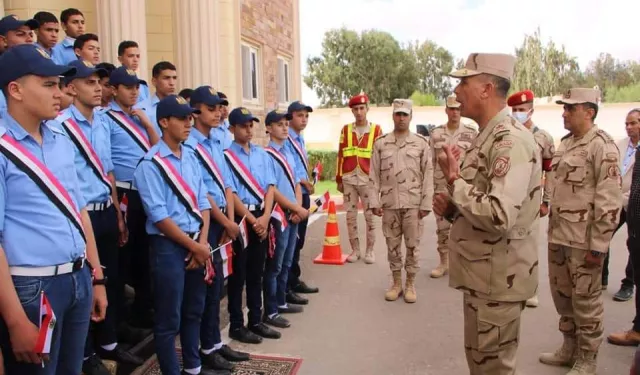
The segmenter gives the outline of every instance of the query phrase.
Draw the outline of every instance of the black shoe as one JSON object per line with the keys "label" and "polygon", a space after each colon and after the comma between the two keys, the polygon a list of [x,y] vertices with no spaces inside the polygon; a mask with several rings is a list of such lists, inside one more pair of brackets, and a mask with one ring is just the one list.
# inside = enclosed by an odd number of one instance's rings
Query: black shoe
{"label": "black shoe", "polygon": [[119,363],[124,363],[131,364],[136,366],[140,366],[144,363],[143,359],[123,349],[118,345],[115,349],[110,351],[99,348],[98,353],[102,359],[106,359],[118,362]]}
{"label": "black shoe", "polygon": [[314,293],[318,293],[319,289],[316,287],[311,287],[307,285],[304,281],[300,281],[300,283],[293,288],[293,291],[297,293],[309,294]]}
{"label": "black shoe", "polygon": [[294,305],[288,305],[285,307],[278,307],[278,312],[281,314],[285,314],[302,313],[304,310],[302,306]]}
{"label": "black shoe", "polygon": [[613,300],[621,302],[628,301],[633,297],[634,291],[633,287],[632,287],[622,286],[619,291],[614,295]]}
{"label": "black shoe", "polygon": [[110,375],[110,373],[103,363],[100,357],[96,353],[87,359],[83,361],[82,370],[83,374],[88,375]]}
{"label": "black shoe", "polygon": [[233,371],[234,366],[223,357],[216,351],[213,351],[208,354],[203,354],[205,353],[200,352],[200,356],[203,366],[204,366],[210,369],[218,370],[222,370]]}
{"label": "black shoe", "polygon": [[248,344],[260,344],[263,338],[255,334],[243,326],[243,327],[229,331],[229,337],[240,342]]}
{"label": "black shoe", "polygon": [[286,302],[292,304],[302,305],[306,305],[310,302],[305,298],[300,296],[294,292],[293,291],[289,291],[286,296]]}
{"label": "black shoe", "polygon": [[265,316],[263,319],[263,323],[279,328],[287,328],[291,325],[289,321],[285,318],[278,314],[277,314],[272,317]]}
{"label": "black shoe", "polygon": [[248,329],[257,335],[258,335],[265,338],[274,339],[278,339],[281,337],[281,333],[273,329],[262,323],[257,323],[259,324],[253,325]]}
{"label": "black shoe", "polygon": [[145,339],[153,334],[153,329],[148,329],[136,328],[125,323],[120,325],[117,333],[118,341],[126,343],[135,345],[145,340]]}
{"label": "black shoe", "polygon": [[[215,370],[202,368],[199,374],[197,375],[229,375],[233,374],[229,371],[225,370]],[[181,375],[192,375],[184,371],[181,371]]]}
{"label": "black shoe", "polygon": [[222,348],[216,351],[218,353],[227,360],[233,362],[237,362],[246,361],[250,360],[250,355],[247,353],[234,350],[227,345],[223,345]]}

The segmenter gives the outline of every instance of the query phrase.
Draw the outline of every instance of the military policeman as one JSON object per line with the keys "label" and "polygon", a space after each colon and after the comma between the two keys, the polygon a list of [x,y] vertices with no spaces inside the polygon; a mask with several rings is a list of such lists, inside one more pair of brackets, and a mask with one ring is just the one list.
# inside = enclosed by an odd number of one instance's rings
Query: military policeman
{"label": "military policeman", "polygon": [[350,99],[349,106],[355,118],[355,122],[343,126],[340,135],[336,179],[339,191],[343,193],[345,206],[347,207],[347,226],[349,240],[352,252],[347,259],[351,263],[359,260],[361,256],[358,229],[358,202],[362,203],[365,211],[366,229],[366,240],[365,263],[370,264],[375,262],[374,251],[376,229],[372,212],[368,208],[369,199],[368,192],[370,161],[374,141],[383,133],[380,126],[367,120],[369,97],[362,92]]}
{"label": "military policeman", "polygon": [[[478,133],[474,126],[466,124],[461,125],[460,104],[456,99],[455,93],[447,97],[445,111],[448,118],[448,122],[433,129],[430,136],[430,146],[433,152],[434,176],[434,189],[436,193],[446,192],[446,182],[442,171],[437,161],[437,154],[442,150],[442,145],[456,145],[462,150],[467,150]],[[431,273],[431,278],[438,278],[443,276],[448,272],[449,264],[449,252],[448,248],[449,234],[451,223],[440,216],[436,216],[437,231],[436,229],[438,244],[437,248],[440,258],[440,263]]]}
{"label": "military policeman", "polygon": [[412,101],[407,99],[395,99],[393,103],[393,111],[394,131],[379,138],[374,144],[371,167],[369,196],[371,209],[376,216],[382,216],[382,225],[388,248],[388,259],[393,277],[393,284],[384,296],[386,300],[393,301],[403,294],[402,281],[402,260],[401,243],[404,236],[406,251],[405,269],[407,274],[404,295],[405,302],[414,303],[417,299],[414,283],[419,267],[418,261],[420,240],[423,226],[422,220],[432,209],[433,181],[433,168],[428,140],[422,136],[409,131],[409,126],[412,116]]}
{"label": "military policeman", "polygon": [[472,53],[462,69],[452,72],[450,76],[461,79],[455,90],[462,114],[479,124],[480,132],[466,152],[462,164],[458,162],[459,148],[445,145],[437,157],[447,182],[448,193],[439,193],[434,198],[434,211],[453,222],[450,232],[450,286],[464,292],[465,350],[470,374],[513,375],[516,370],[516,355],[519,339],[520,316],[527,299],[534,295],[538,282],[538,270],[537,241],[539,216],[541,167],[539,153],[532,134],[511,116],[506,101],[516,57],[504,54]]}
{"label": "military policeman", "polygon": [[617,226],[622,204],[621,180],[618,149],[611,136],[594,124],[601,95],[598,89],[574,88],[565,93],[562,99],[556,102],[564,107],[563,117],[565,127],[570,133],[564,137],[552,160],[550,203],[551,210],[548,234],[548,253],[550,286],[556,309],[560,316],[559,329],[564,338],[563,344],[556,352],[541,354],[540,361],[546,364],[558,366],[573,366],[568,375],[580,375],[595,374],[598,351],[603,338],[603,305],[601,297],[601,275],[603,259],[608,250],[611,237]]}

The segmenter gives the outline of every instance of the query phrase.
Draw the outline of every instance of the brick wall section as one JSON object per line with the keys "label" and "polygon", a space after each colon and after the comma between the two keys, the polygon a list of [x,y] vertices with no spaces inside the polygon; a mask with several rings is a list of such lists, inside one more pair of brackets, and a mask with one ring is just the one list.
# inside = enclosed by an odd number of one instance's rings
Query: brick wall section
{"label": "brick wall section", "polygon": [[[262,65],[261,70],[261,108],[251,108],[254,113],[263,120],[265,115],[271,110],[276,108],[278,104],[277,69],[278,68],[277,59],[278,55],[293,58],[294,49],[293,20],[293,0],[241,0],[241,36],[243,40],[259,47]],[[264,124],[262,120],[254,136],[254,142],[258,144],[266,144],[268,138],[264,130]],[[238,106],[232,102],[230,106]]]}

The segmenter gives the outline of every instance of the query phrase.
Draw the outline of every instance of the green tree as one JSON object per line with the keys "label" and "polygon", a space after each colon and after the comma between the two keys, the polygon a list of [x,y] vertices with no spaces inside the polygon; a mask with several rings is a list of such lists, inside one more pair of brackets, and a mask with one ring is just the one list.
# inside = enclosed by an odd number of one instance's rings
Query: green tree
{"label": "green tree", "polygon": [[607,96],[608,91],[615,88],[621,88],[630,86],[640,81],[640,69],[637,62],[629,61],[621,61],[614,58],[610,53],[601,53],[598,58],[590,63],[585,73],[586,79],[586,83],[590,85],[597,85],[602,91],[603,96],[612,98],[616,96]]}
{"label": "green tree", "polygon": [[421,92],[434,94],[436,98],[444,98],[451,93],[452,88],[450,80],[447,75],[454,69],[454,56],[446,49],[429,40],[420,43],[417,42],[409,47],[414,54],[418,72],[419,80],[419,88]]}

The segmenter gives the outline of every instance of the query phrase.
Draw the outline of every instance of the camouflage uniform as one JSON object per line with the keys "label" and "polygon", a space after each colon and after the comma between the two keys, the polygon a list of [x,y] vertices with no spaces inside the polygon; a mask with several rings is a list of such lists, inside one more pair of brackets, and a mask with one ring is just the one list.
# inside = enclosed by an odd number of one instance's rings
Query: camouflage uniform
{"label": "camouflage uniform", "polygon": [[[431,212],[433,193],[433,168],[428,141],[425,137],[411,132],[403,139],[396,138],[395,133],[390,133],[380,137],[375,142],[371,161],[370,180],[370,208],[383,208],[382,227],[388,249],[388,261],[396,283],[399,276],[401,285],[401,272],[403,265],[401,245],[404,236],[406,251],[406,259],[404,265],[407,275],[407,289],[413,288],[413,281],[419,269],[419,246],[423,228],[423,223],[419,216],[419,211]],[[400,105],[411,108],[409,100],[400,100],[404,104],[398,104],[398,98],[394,102],[394,112]],[[401,294],[401,288],[397,296]]]}
{"label": "camouflage uniform", "polygon": [[[537,143],[541,153],[541,157],[543,161],[552,159],[555,152],[555,147],[553,137],[546,131],[534,125],[531,130]],[[550,197],[546,187],[543,192],[543,202],[549,202]],[[547,178],[546,177],[543,173],[543,177]]]}
{"label": "camouflage uniform", "polygon": [[[456,145],[463,150],[467,150],[478,133],[474,126],[466,124],[461,124],[452,133],[448,128],[446,123],[433,129],[430,138],[430,145],[433,151],[434,177],[434,187],[435,193],[447,192],[447,184],[445,177],[437,160],[438,153],[441,152],[443,145]],[[436,231],[438,244],[437,249],[440,256],[440,263],[437,268],[432,271],[431,277],[442,277],[448,270],[448,250],[449,232],[451,223],[440,216],[436,215],[437,230]]]}

